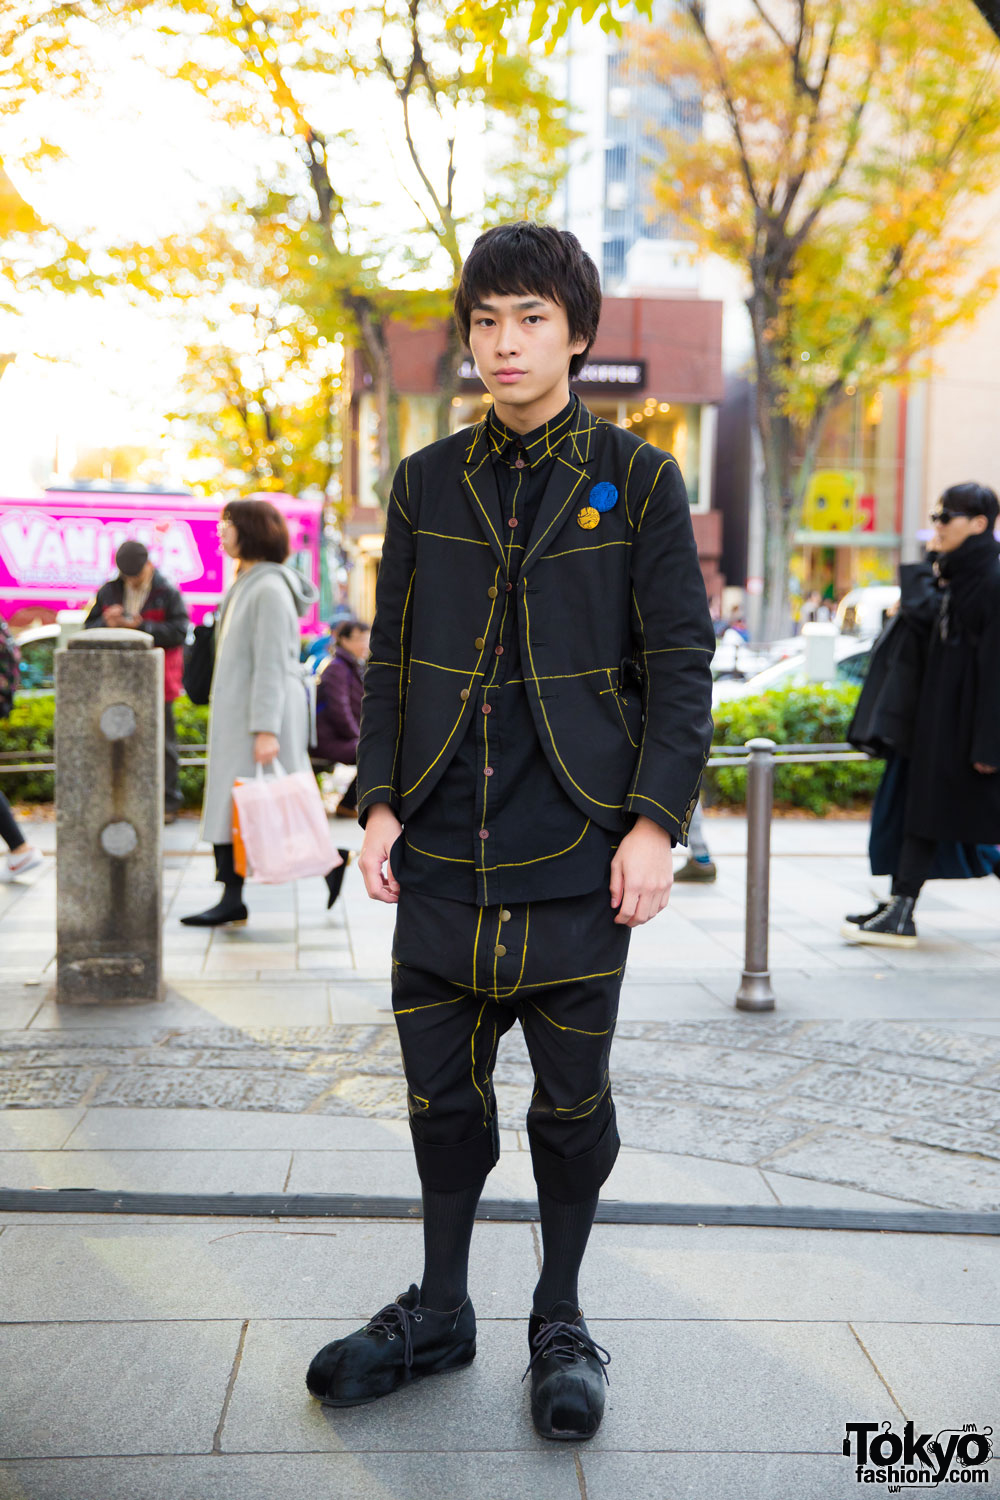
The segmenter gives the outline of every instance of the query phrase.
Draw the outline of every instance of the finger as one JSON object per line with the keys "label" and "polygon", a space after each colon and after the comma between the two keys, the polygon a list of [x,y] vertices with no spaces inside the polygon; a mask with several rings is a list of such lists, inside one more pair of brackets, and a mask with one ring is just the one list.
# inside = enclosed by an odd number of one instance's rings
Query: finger
{"label": "finger", "polygon": [[617,858],[612,861],[611,867],[610,886],[611,905],[616,908],[621,904],[624,886],[624,880],[620,863]]}
{"label": "finger", "polygon": [[632,921],[638,897],[636,890],[626,888],[623,893],[619,909],[615,919],[616,923],[629,926],[634,925]]}
{"label": "finger", "polygon": [[652,896],[648,893],[641,893],[638,898],[630,924],[631,928],[643,925],[649,920],[652,913]]}

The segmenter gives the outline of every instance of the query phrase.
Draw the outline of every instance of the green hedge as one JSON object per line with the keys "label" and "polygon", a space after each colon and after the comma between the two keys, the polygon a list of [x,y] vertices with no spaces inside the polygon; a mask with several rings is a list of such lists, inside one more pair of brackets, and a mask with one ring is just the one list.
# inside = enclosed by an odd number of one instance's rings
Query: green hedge
{"label": "green hedge", "polygon": [[[843,743],[859,690],[855,685],[832,688],[817,686],[774,691],[762,697],[730,700],[715,708],[715,743],[741,745],[753,737],[768,737],[779,743]],[[832,807],[848,808],[864,806],[874,794],[882,769],[881,762],[850,762],[823,766],[793,766],[776,771],[775,796],[779,806],[800,808],[822,815]],[[54,699],[40,696],[20,701],[7,721],[0,721],[0,750],[52,750]],[[705,799],[711,806],[740,807],[745,801],[746,770],[723,768],[706,772]],[[53,800],[53,778],[50,772],[0,777],[0,787],[11,801],[44,802]],[[183,697],[174,706],[180,743],[205,743],[208,711]],[[188,806],[200,806],[204,783],[204,767],[181,770],[181,786]]]}
{"label": "green hedge", "polygon": [[[767,737],[779,744],[844,743],[860,689],[853,684],[833,688],[819,685],[773,691],[759,697],[729,700],[719,704],[714,711],[715,727],[714,743],[718,745],[742,745],[754,737]],[[851,808],[867,806],[874,794],[884,765],[881,761],[836,763],[829,765],[795,765],[775,770],[775,801],[778,806],[804,809],[822,816],[832,807]],[[722,807],[742,806],[745,801],[746,770],[720,768],[705,772],[705,802]]]}
{"label": "green hedge", "polygon": [[[20,698],[7,720],[0,720],[0,752],[44,751],[51,758],[53,753],[54,699],[50,694]],[[11,802],[36,803],[52,802],[54,795],[54,774],[45,772],[0,776],[0,788]],[[193,706],[185,696],[174,704],[178,738],[181,743],[204,743],[207,733],[208,708]],[[180,784],[187,805],[198,808],[201,804],[204,782],[204,766],[181,769]]]}

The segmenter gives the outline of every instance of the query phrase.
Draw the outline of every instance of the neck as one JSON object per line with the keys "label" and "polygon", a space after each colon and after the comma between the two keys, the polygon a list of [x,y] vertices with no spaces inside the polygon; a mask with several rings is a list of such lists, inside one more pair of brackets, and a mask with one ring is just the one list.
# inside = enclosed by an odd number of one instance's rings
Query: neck
{"label": "neck", "polygon": [[570,401],[568,375],[565,380],[537,400],[526,405],[513,406],[494,398],[494,409],[499,420],[512,431],[520,435],[524,435],[543,425],[558,415]]}

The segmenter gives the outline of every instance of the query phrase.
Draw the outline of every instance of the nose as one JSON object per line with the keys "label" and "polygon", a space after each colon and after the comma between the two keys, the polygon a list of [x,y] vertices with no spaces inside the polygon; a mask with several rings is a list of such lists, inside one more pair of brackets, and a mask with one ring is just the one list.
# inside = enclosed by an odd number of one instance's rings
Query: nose
{"label": "nose", "polygon": [[516,320],[506,320],[499,325],[497,340],[497,353],[500,358],[515,356],[519,350],[519,327]]}

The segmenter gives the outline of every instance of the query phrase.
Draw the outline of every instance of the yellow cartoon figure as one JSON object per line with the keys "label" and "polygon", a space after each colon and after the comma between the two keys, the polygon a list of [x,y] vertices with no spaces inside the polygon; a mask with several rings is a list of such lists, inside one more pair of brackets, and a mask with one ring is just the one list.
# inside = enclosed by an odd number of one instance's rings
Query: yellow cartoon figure
{"label": "yellow cartoon figure", "polygon": [[802,525],[804,529],[820,532],[845,532],[859,529],[864,519],[859,515],[856,502],[864,487],[864,477],[859,471],[835,470],[818,470],[811,476],[804,501]]}

